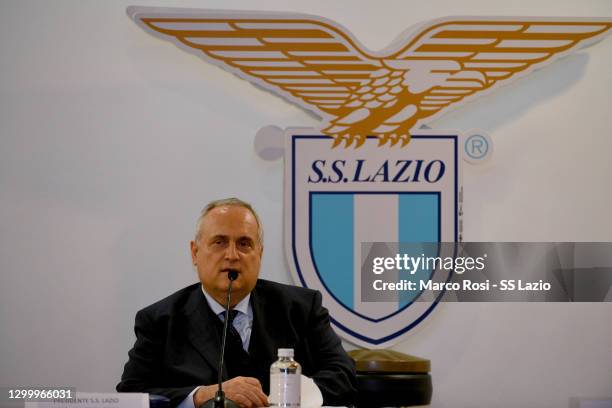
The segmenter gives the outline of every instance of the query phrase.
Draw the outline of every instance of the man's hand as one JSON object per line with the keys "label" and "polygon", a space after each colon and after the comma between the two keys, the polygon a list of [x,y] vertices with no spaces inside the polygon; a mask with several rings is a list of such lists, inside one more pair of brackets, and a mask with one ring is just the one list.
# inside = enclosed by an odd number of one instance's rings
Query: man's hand
{"label": "man's hand", "polygon": [[[256,378],[248,377],[236,377],[227,381],[223,382],[223,390],[227,399],[230,399],[236,403],[242,408],[251,408],[268,406],[267,398],[263,391],[260,383]],[[206,401],[214,397],[218,387],[217,385],[201,386],[193,397],[195,407],[197,408]]]}

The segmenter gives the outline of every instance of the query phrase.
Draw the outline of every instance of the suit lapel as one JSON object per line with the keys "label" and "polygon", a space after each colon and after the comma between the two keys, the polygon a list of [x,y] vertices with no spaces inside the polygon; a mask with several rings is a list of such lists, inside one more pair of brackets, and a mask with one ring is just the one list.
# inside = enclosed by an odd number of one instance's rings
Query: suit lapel
{"label": "suit lapel", "polygon": [[216,317],[208,305],[200,287],[192,293],[186,308],[187,326],[187,331],[189,340],[202,357],[206,361],[210,364],[212,370],[216,373],[218,368],[218,360],[220,352],[220,340],[218,336],[216,326],[217,322],[215,321]]}
{"label": "suit lapel", "polygon": [[[249,345],[249,354],[261,365],[266,369],[269,361],[275,361],[277,344],[279,335],[283,331],[275,326],[280,322],[275,317],[275,311],[270,309],[268,306],[266,297],[257,286],[251,293],[251,299],[253,310],[253,321],[250,344]],[[271,333],[275,333],[275,337],[272,337]]]}

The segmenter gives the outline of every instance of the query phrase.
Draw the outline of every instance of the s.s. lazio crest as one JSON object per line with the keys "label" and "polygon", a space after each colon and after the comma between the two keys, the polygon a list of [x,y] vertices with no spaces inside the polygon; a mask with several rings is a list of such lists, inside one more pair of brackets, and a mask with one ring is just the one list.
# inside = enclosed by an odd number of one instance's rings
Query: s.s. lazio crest
{"label": "s.s. lazio crest", "polygon": [[423,131],[413,134],[409,149],[381,149],[375,137],[368,138],[360,149],[330,149],[330,137],[306,130],[290,130],[286,136],[285,164],[285,229],[286,255],[295,280],[303,286],[319,290],[323,294],[324,304],[329,308],[333,326],[347,339],[354,343],[370,347],[383,347],[396,342],[429,315],[437,304],[437,300],[423,301],[399,297],[393,302],[363,302],[361,280],[364,243],[371,242],[453,242],[458,240],[460,195],[460,161],[458,157],[458,138],[457,134]]}
{"label": "s.s. lazio crest", "polygon": [[[131,6],[126,11],[140,28],[287,100],[321,119],[316,129],[290,129],[284,132],[285,176],[285,246],[288,263],[296,283],[321,291],[335,328],[348,341],[371,348],[392,345],[431,314],[438,300],[424,293],[384,302],[365,302],[361,282],[362,261],[368,257],[366,242],[419,243],[455,242],[461,239],[461,180],[458,132],[426,131],[421,129],[450,110],[495,90],[578,49],[605,38],[612,26],[611,18],[467,16],[433,19],[401,34],[382,51],[369,51],[344,26],[319,16],[286,12],[186,9]],[[476,134],[465,141],[490,151],[490,139]],[[466,158],[470,162],[483,161],[480,155]]]}

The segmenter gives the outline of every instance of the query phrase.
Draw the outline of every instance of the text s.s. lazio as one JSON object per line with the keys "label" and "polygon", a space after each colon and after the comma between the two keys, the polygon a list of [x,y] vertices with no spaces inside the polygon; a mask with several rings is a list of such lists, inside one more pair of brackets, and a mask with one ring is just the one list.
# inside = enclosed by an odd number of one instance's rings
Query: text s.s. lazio
{"label": "text s.s. lazio", "polygon": [[435,183],[441,180],[446,170],[446,164],[440,160],[386,160],[381,164],[366,159],[348,160],[314,160],[311,165],[312,172],[308,175],[308,183],[336,183],[359,182],[383,182],[404,183],[411,182],[416,183],[420,182]]}

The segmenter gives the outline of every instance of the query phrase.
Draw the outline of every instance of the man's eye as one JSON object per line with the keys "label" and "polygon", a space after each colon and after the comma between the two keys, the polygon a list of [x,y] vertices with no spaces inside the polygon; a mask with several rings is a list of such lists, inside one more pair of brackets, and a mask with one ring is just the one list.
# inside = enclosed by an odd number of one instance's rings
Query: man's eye
{"label": "man's eye", "polygon": [[243,240],[239,242],[239,245],[244,248],[250,248],[252,246],[250,241],[246,240]]}

